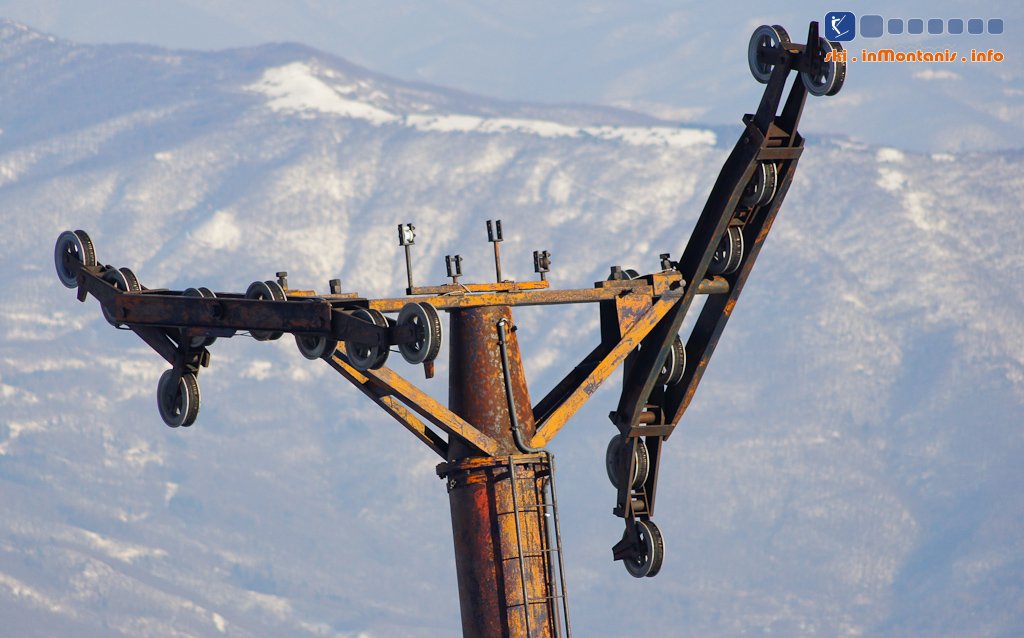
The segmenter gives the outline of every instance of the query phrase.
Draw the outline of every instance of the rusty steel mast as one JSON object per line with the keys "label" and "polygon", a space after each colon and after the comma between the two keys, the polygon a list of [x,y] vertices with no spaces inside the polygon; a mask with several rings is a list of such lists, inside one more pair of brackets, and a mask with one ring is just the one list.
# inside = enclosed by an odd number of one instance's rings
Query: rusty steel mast
{"label": "rusty steel mast", "polygon": [[[212,342],[245,330],[258,340],[273,340],[291,332],[302,355],[313,360],[322,359],[443,459],[437,469],[449,495],[464,636],[571,636],[552,456],[543,448],[617,368],[623,367],[623,386],[617,407],[609,414],[616,431],[607,448],[606,468],[617,493],[614,514],[624,519],[624,533],[612,550],[633,577],[653,577],[661,568],[666,544],[653,518],[661,449],[689,404],[792,181],[805,142],[797,130],[807,94],[835,95],[844,83],[845,68],[840,45],[819,37],[817,22],[810,23],[807,45],[793,44],[783,27],[764,25],[755,30],[747,51],[751,73],[766,86],[756,113],[743,117],[744,130],[724,165],[678,261],[663,253],[659,270],[646,275],[612,266],[610,277],[589,289],[554,290],[549,283],[550,253],[534,252],[537,281],[513,282],[501,277],[501,223],[487,222],[488,238],[494,246],[496,282],[462,284],[461,256],[445,257],[451,284],[416,287],[413,281],[412,254],[416,230],[410,223],[398,226],[399,244],[405,249],[408,281],[405,297],[373,299],[342,291],[339,280],[331,280],[328,293],[289,288],[286,273],[250,285],[245,293],[215,293],[203,287],[180,291],[144,288],[130,269],[99,264],[90,236],[82,230],[62,232],[55,247],[55,265],[63,285],[77,289],[80,302],[93,295],[109,323],[131,329],[171,365],[157,385],[159,415],[171,428],[193,424],[201,404],[197,376],[209,363]],[[596,303],[601,324],[599,344],[538,402],[530,401],[511,307]],[[449,399],[446,407],[385,365],[392,345],[430,379],[444,339],[440,310],[449,313]],[[678,332],[697,295],[708,296],[685,343]],[[799,75],[782,102],[789,72]]]}

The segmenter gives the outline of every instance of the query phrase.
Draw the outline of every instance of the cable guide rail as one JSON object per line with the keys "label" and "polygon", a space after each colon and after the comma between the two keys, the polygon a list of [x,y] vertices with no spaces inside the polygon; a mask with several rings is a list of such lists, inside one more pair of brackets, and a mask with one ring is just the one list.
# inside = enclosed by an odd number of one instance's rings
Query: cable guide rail
{"label": "cable guide rail", "polygon": [[[171,427],[190,426],[198,416],[200,400],[198,374],[210,364],[213,342],[245,332],[258,340],[274,340],[291,333],[304,357],[323,360],[449,463],[456,442],[473,456],[497,457],[501,443],[435,400],[386,365],[393,346],[408,364],[423,366],[426,378],[431,378],[445,338],[439,311],[454,313],[471,308],[596,303],[601,322],[600,342],[532,408],[534,430],[523,449],[543,448],[560,431],[616,369],[623,367],[623,389],[610,418],[617,431],[607,447],[606,470],[616,492],[615,514],[625,519],[624,535],[612,552],[635,577],[654,576],[664,559],[664,537],[653,522],[660,453],[692,399],[792,181],[805,143],[797,129],[807,95],[836,95],[844,82],[846,68],[840,57],[826,55],[842,47],[818,37],[818,23],[810,23],[807,45],[793,44],[783,27],[765,25],[755,30],[748,47],[748,63],[755,79],[767,85],[756,112],[743,117],[744,129],[724,165],[680,257],[676,261],[668,253],[660,255],[659,268],[646,275],[614,265],[608,278],[589,289],[551,289],[549,251],[533,252],[536,281],[516,282],[503,278],[501,264],[502,223],[487,221],[488,239],[494,246],[495,282],[462,284],[462,257],[446,256],[449,284],[414,286],[412,250],[416,233],[412,223],[398,226],[399,244],[405,251],[407,278],[406,297],[370,299],[342,290],[339,280],[331,280],[328,292],[289,288],[287,273],[249,285],[245,292],[215,292],[203,287],[174,290],[143,287],[131,269],[100,264],[88,233],[80,230],[62,232],[55,247],[55,265],[62,284],[77,289],[79,300],[96,297],[108,323],[134,331],[171,365],[158,383],[157,400],[160,417]],[[686,338],[679,331],[696,295],[708,296]],[[789,73],[797,74],[783,102]]]}

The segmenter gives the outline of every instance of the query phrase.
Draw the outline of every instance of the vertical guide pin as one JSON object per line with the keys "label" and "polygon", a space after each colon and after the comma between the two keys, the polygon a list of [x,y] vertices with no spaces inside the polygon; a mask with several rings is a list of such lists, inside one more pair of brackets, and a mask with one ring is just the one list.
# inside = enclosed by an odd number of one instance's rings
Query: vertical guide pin
{"label": "vertical guide pin", "polygon": [[408,286],[405,294],[412,294],[414,285],[413,282],[411,248],[415,241],[415,226],[410,223],[398,225],[398,234],[400,246],[404,247]]}
{"label": "vertical guide pin", "polygon": [[497,284],[503,281],[501,265],[499,243],[503,241],[501,220],[497,220],[492,224],[492,220],[487,220],[486,224],[488,236],[488,241],[492,243],[494,247],[494,251],[496,275]]}

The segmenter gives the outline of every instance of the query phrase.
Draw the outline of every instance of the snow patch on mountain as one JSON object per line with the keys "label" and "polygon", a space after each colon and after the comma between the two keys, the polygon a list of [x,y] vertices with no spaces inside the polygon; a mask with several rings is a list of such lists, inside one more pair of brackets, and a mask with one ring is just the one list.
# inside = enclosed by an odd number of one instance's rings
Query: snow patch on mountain
{"label": "snow patch on mountain", "polygon": [[400,119],[398,116],[363,102],[343,98],[340,94],[351,92],[350,87],[338,86],[332,87],[316,76],[306,63],[296,62],[287,65],[266,70],[258,83],[248,86],[249,90],[265,94],[269,98],[267,105],[271,110],[312,114],[317,112],[364,120],[376,125],[394,122]]}
{"label": "snow patch on mountain", "polygon": [[711,130],[659,127],[571,126],[551,121],[517,118],[487,117],[459,114],[415,113],[400,115],[365,101],[349,98],[367,86],[347,83],[330,84],[319,76],[331,77],[332,72],[318,73],[306,62],[295,62],[283,66],[267,69],[259,81],[244,88],[267,96],[266,106],[274,111],[292,113],[305,117],[314,117],[317,113],[361,120],[376,126],[395,124],[426,132],[498,134],[520,133],[545,138],[590,138],[621,141],[634,146],[665,146],[684,148],[699,145],[713,146],[718,138]]}
{"label": "snow patch on mountain", "polygon": [[[45,423],[39,420],[31,421],[18,421],[12,420],[7,423],[7,436],[6,440],[0,441],[0,456],[7,455],[10,451],[11,444],[23,433],[28,433],[42,431],[45,429]],[[0,384],[0,397],[6,399],[11,394],[25,392],[11,386]],[[37,403],[38,399],[29,402]]]}
{"label": "snow patch on mountain", "polygon": [[207,221],[190,233],[190,238],[200,245],[212,250],[229,250],[236,249],[242,240],[243,234],[234,214],[230,211],[221,210],[215,212]]}
{"label": "snow patch on mountain", "polygon": [[165,550],[144,547],[133,544],[115,540],[89,530],[81,529],[77,532],[88,544],[114,559],[127,563],[132,563],[141,558],[150,557],[162,557],[166,555]]}
{"label": "snow patch on mountain", "polygon": [[10,596],[19,602],[23,602],[29,606],[42,608],[54,614],[64,614],[67,610],[60,602],[19,580],[0,571],[0,586],[8,591]]}

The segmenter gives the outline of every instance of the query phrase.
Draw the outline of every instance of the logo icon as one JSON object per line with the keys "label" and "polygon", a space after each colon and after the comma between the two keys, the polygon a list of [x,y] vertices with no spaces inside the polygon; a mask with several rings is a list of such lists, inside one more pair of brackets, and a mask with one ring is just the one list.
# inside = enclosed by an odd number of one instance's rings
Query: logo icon
{"label": "logo icon", "polygon": [[824,24],[824,38],[830,41],[848,41],[853,40],[856,34],[856,16],[851,12],[830,12],[826,14]]}

